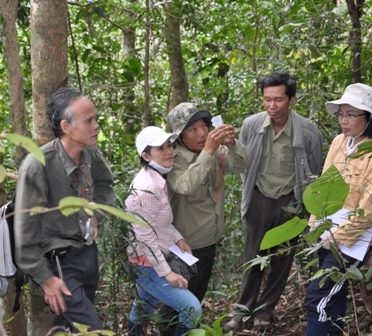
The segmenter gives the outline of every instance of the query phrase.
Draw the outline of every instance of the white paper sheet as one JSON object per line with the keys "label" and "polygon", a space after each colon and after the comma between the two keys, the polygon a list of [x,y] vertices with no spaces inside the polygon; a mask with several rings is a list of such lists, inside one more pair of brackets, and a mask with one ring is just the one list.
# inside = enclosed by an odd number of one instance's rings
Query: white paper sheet
{"label": "white paper sheet", "polygon": [[223,125],[223,120],[221,115],[217,115],[217,116],[212,117],[211,121],[213,126],[216,127],[221,126],[219,125]]}
{"label": "white paper sheet", "polygon": [[[340,243],[338,243],[339,249],[340,247],[341,252],[355,259],[362,261],[364,258],[370,245],[372,237],[372,227],[365,232],[363,234],[351,247],[347,247]],[[349,210],[344,209],[340,209],[339,211],[327,217],[326,219],[332,220],[333,223],[337,224],[341,224],[344,220],[348,218]],[[331,231],[337,230],[338,226],[336,225],[331,228]],[[324,221],[316,221],[315,225],[318,225]],[[322,236],[329,232],[325,231]]]}
{"label": "white paper sheet", "polygon": [[191,254],[187,252],[182,253],[180,249],[177,245],[172,245],[174,246],[169,247],[169,250],[175,254],[181,259],[185,262],[190,266],[197,262],[199,259],[195,257]]}

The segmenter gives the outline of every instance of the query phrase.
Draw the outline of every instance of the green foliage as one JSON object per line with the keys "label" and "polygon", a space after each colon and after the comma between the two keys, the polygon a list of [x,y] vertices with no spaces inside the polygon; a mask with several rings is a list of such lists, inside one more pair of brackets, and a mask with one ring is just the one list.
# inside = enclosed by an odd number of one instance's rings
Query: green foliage
{"label": "green foliage", "polygon": [[112,331],[102,330],[88,331],[89,326],[77,323],[73,323],[74,327],[78,330],[78,333],[72,333],[69,331],[59,331],[53,334],[53,335],[58,336],[98,336],[102,335],[113,336],[116,334]]}
{"label": "green foliage", "polygon": [[[297,76],[298,88],[295,110],[315,123],[325,136],[324,153],[339,130],[336,120],[325,111],[324,102],[337,97],[351,81],[351,51],[348,32],[351,26],[346,7],[343,3],[338,7],[328,0],[306,1],[296,0],[290,1],[210,1],[172,1],[179,8],[183,54],[190,91],[190,100],[216,114],[222,114],[225,122],[234,124],[238,133],[245,117],[262,110],[259,85],[260,78],[271,71],[288,69]],[[123,204],[126,192],[140,164],[133,139],[142,127],[146,98],[150,100],[150,124],[165,127],[171,80],[166,48],[162,34],[164,23],[163,2],[156,2],[147,10],[145,1],[100,0],[69,2],[71,27],[69,49],[69,83],[77,88],[81,82],[83,93],[89,96],[97,107],[100,128],[99,145],[114,172],[118,207],[125,211]],[[102,304],[116,320],[103,315],[111,328],[119,328],[118,316],[127,314],[121,307],[130,289],[130,271],[125,254],[129,229],[125,218],[110,218],[101,231],[102,237],[99,242],[103,266],[103,275],[110,285],[101,292],[101,298],[108,298],[109,306]],[[243,244],[243,228],[240,217],[241,183],[239,176],[227,176],[225,180],[226,192],[226,233],[218,245],[218,252],[209,294],[226,293],[231,298],[238,292],[235,282],[240,280]],[[29,1],[22,0],[19,5],[18,18],[18,33],[27,111],[26,119],[31,123],[31,115],[30,8]],[[371,83],[372,46],[369,31],[372,24],[372,0],[366,0],[362,20],[362,78],[365,83]],[[6,77],[5,57],[0,57],[0,123],[13,132],[10,115],[9,86]],[[321,194],[312,194],[309,188],[309,202],[315,197],[314,205],[319,218],[340,206],[342,199],[337,199],[338,204],[330,204],[332,190],[322,190]],[[144,84],[145,50],[150,48],[149,73],[150,97],[145,97]],[[132,31],[136,35],[130,55],[124,53],[123,41]],[[5,169],[15,171],[14,159],[10,150],[3,154]],[[13,195],[14,181],[7,181],[6,186],[9,195]],[[146,31],[150,32],[149,46],[145,43]],[[329,201],[325,210],[322,206],[323,198]],[[329,223],[325,223],[316,230],[325,230]],[[0,180],[5,173],[4,168],[0,168]],[[276,244],[281,244],[284,239],[282,235]],[[268,259],[264,259],[260,266],[265,266]],[[270,247],[276,241],[270,238]],[[321,232],[315,231],[312,239]],[[2,43],[0,53],[4,56]]]}
{"label": "green foliage", "polygon": [[262,241],[260,246],[260,250],[266,250],[283,243],[296,237],[307,227],[308,221],[305,219],[301,219],[296,216],[296,217],[285,223],[268,231],[265,235]]}
{"label": "green foliage", "polygon": [[82,209],[89,215],[93,216],[95,211],[101,212],[104,215],[110,214],[128,222],[129,222],[144,226],[148,226],[149,225],[133,216],[126,213],[112,206],[91,202],[84,198],[71,196],[72,197],[66,197],[59,202],[60,211],[66,216],[68,216]]}
{"label": "green foliage", "polygon": [[[208,326],[209,325],[203,324],[201,325],[203,329],[194,329],[189,331],[188,335],[191,336],[223,336],[224,334],[221,324],[222,320],[226,318],[227,316],[228,315],[223,315],[216,319],[216,320],[212,325],[212,327]],[[232,331],[231,331],[225,335],[231,336],[234,335]]]}
{"label": "green foliage", "polygon": [[316,215],[318,220],[336,212],[341,209],[349,192],[350,187],[344,180],[341,174],[336,167],[333,165],[325,172],[313,183],[307,187],[303,195],[303,201],[309,213]]}
{"label": "green foliage", "polygon": [[[44,165],[45,165],[45,158],[43,153],[37,145],[30,139],[24,136],[16,134],[8,133],[6,131],[2,131],[4,132],[0,133],[0,138],[4,138],[8,140],[12,143],[17,146],[21,146],[22,147],[30,153],[38,160]],[[7,172],[6,168],[1,164],[0,165],[0,182],[2,182],[6,179]],[[0,154],[2,154],[6,152],[6,148],[2,146],[0,146]]]}

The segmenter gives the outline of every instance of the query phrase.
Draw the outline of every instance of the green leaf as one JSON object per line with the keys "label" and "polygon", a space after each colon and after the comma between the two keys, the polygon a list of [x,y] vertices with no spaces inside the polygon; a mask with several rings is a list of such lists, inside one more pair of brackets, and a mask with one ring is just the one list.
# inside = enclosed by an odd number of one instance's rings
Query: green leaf
{"label": "green leaf", "polygon": [[348,278],[356,280],[361,280],[363,279],[363,275],[359,269],[354,265],[351,265],[347,270],[346,274],[344,275]]}
{"label": "green leaf", "polygon": [[342,176],[335,166],[333,165],[314,182],[306,187],[303,196],[303,201],[308,212],[317,216],[316,218],[325,217],[334,213],[341,209],[349,192],[349,185],[344,180]]}
{"label": "green leaf", "polygon": [[372,274],[372,267],[369,267],[368,270],[365,275],[365,278],[367,282],[371,280]]}
{"label": "green leaf", "polygon": [[324,221],[324,222],[320,224],[317,226],[304,237],[305,241],[310,242],[314,242],[326,231],[330,230],[333,224],[331,221]]}
{"label": "green leaf", "polygon": [[45,158],[43,153],[37,144],[30,139],[30,138],[17,134],[8,133],[4,135],[5,138],[12,142],[17,146],[21,146],[25,149],[44,165],[45,165]]}
{"label": "green leaf", "polygon": [[307,226],[308,221],[305,219],[300,219],[297,216],[283,224],[272,229],[267,231],[262,241],[260,246],[260,250],[265,250],[271,248],[298,236]]}
{"label": "green leaf", "polygon": [[4,181],[6,177],[6,174],[7,172],[4,166],[2,165],[0,165],[0,183]]}
{"label": "green leaf", "polygon": [[189,331],[188,335],[191,336],[204,336],[206,335],[206,331],[203,329],[193,329]]}
{"label": "green leaf", "polygon": [[340,266],[341,268],[343,265],[340,258],[339,253],[337,249],[333,243],[331,243],[330,246],[330,250],[332,254]]}
{"label": "green leaf", "polygon": [[216,330],[222,331],[221,324],[222,320],[226,318],[228,315],[226,314],[224,315],[223,315],[216,319],[216,320],[213,324],[213,328]]}
{"label": "green leaf", "polygon": [[68,216],[79,211],[83,208],[88,207],[89,201],[86,199],[81,197],[69,196],[71,197],[66,197],[62,199],[59,203],[60,211],[61,211],[63,215]]}
{"label": "green leaf", "polygon": [[141,74],[142,70],[142,67],[140,61],[135,57],[129,57],[126,59],[126,63],[129,70],[137,77]]}
{"label": "green leaf", "polygon": [[307,270],[318,263],[319,261],[319,259],[318,258],[314,258],[305,265],[304,270]]}
{"label": "green leaf", "polygon": [[30,209],[30,215],[36,215],[36,214],[44,212],[48,210],[48,208],[39,206],[37,206]]}
{"label": "green leaf", "polygon": [[81,324],[74,322],[73,323],[74,327],[80,332],[87,332],[89,327],[87,325]]}
{"label": "green leaf", "polygon": [[356,153],[349,155],[350,158],[358,158],[366,154],[371,153],[372,153],[372,144],[369,140],[368,142],[365,142],[359,145],[358,144],[358,149]]}
{"label": "green leaf", "polygon": [[91,202],[84,198],[72,196],[61,199],[59,203],[60,209],[63,215],[68,216],[83,209],[88,215],[93,216],[95,211],[103,211],[107,214],[111,214],[128,222],[148,227],[148,225],[134,216],[130,215],[123,211],[112,206]]}
{"label": "green leaf", "polygon": [[124,220],[128,222],[140,225],[147,227],[149,227],[149,225],[135,217],[123,211],[112,206],[97,203],[96,205],[95,203],[94,209],[99,209],[103,210],[108,213]]}

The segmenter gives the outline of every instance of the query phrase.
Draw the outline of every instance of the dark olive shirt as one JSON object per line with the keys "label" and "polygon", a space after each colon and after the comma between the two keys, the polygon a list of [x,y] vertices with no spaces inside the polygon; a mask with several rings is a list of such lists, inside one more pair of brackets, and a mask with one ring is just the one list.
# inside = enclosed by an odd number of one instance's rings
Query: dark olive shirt
{"label": "dark olive shirt", "polygon": [[[16,255],[16,261],[19,268],[34,279],[37,283],[42,284],[53,275],[48,268],[46,259],[43,255],[53,249],[70,246],[79,247],[83,246],[83,238],[85,231],[85,224],[87,216],[83,210],[66,217],[58,210],[32,215],[28,212],[19,212],[23,209],[30,209],[37,206],[50,208],[57,207],[61,199],[70,196],[78,196],[86,198],[97,203],[112,205],[114,200],[113,184],[113,177],[109,167],[97,147],[86,147],[82,152],[80,157],[81,165],[77,165],[66,152],[63,147],[60,139],[55,139],[41,148],[45,156],[46,165],[44,167],[33,155],[28,155],[21,166],[17,183],[16,196],[15,233]],[[99,221],[103,219],[103,215],[99,213],[94,213]]]}

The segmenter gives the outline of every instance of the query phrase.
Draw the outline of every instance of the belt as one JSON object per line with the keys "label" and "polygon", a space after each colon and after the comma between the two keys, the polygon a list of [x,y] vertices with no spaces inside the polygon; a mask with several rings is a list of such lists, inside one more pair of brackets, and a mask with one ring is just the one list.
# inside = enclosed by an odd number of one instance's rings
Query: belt
{"label": "belt", "polygon": [[63,259],[71,249],[72,247],[73,246],[69,246],[67,247],[57,248],[45,253],[45,256],[48,260],[55,261],[57,256],[59,259]]}

